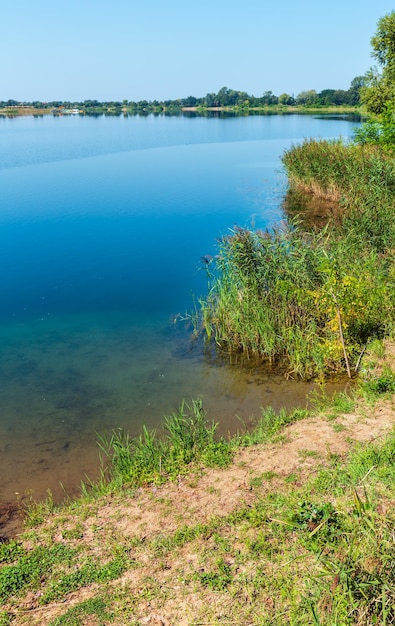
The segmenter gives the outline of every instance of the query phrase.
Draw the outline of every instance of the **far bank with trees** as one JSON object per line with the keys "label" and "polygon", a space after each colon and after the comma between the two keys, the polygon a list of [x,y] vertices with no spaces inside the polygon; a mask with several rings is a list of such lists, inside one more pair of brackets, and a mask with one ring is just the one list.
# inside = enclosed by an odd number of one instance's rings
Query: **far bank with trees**
{"label": "far bank with trees", "polygon": [[22,115],[53,114],[57,115],[78,114],[96,115],[103,114],[109,115],[162,113],[175,114],[190,110],[202,112],[209,110],[227,110],[245,113],[251,111],[271,110],[278,111],[292,111],[318,109],[337,108],[341,107],[348,111],[357,111],[361,105],[361,90],[364,86],[366,79],[362,76],[357,76],[352,80],[348,90],[336,89],[325,89],[319,92],[314,89],[303,91],[297,95],[290,94],[284,92],[277,96],[270,90],[266,91],[260,96],[255,96],[245,92],[223,87],[216,93],[208,93],[202,97],[189,96],[173,100],[133,101],[127,100],[101,102],[97,100],[72,101],[61,101],[55,100],[48,102],[37,101],[23,102],[11,99],[0,101],[0,114],[11,116]]}

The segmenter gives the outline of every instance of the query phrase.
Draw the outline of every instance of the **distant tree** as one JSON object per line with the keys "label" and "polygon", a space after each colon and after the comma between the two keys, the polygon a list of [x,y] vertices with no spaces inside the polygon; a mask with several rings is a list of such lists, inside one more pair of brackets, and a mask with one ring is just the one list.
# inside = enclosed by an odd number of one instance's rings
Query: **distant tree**
{"label": "distant tree", "polygon": [[356,76],[351,82],[350,87],[348,91],[348,104],[355,106],[359,105],[361,100],[361,90],[365,85],[366,81],[365,76]]}
{"label": "distant tree", "polygon": [[215,102],[216,96],[216,94],[212,93],[207,93],[204,99],[204,105],[207,107],[213,107]]}
{"label": "distant tree", "polygon": [[278,104],[285,105],[291,105],[295,104],[295,98],[292,96],[286,93],[282,93],[278,98]]}
{"label": "distant tree", "polygon": [[222,87],[218,92],[215,98],[215,106],[227,106],[228,104],[228,99],[229,89],[226,87]]}
{"label": "distant tree", "polygon": [[321,105],[325,106],[329,106],[333,104],[335,91],[334,89],[326,89],[321,91],[321,92],[317,94],[315,103]]}
{"label": "distant tree", "polygon": [[103,104],[96,100],[85,100],[83,104],[84,107],[87,108],[97,108],[103,106],[101,105]]}
{"label": "distant tree", "polygon": [[311,106],[317,104],[318,100],[318,95],[316,91],[314,90],[310,90],[306,91],[303,91],[297,95],[296,100],[296,104],[299,105]]}
{"label": "distant tree", "polygon": [[196,97],[192,96],[188,96],[188,97],[183,99],[182,102],[183,106],[191,107],[196,106],[197,106],[198,99]]}
{"label": "distant tree", "polygon": [[278,104],[278,97],[274,95],[272,91],[266,91],[260,99],[261,104],[267,106]]}

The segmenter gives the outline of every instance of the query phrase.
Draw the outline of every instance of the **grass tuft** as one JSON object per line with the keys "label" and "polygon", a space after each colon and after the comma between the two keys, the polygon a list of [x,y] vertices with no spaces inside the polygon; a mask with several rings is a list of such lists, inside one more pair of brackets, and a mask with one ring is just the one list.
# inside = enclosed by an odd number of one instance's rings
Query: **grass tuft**
{"label": "grass tuft", "polygon": [[122,431],[115,431],[109,439],[101,435],[98,442],[102,452],[109,461],[109,465],[106,471],[109,475],[111,480],[123,484],[137,486],[151,483],[158,484],[170,479],[175,479],[181,474],[185,474],[192,463],[200,462],[206,465],[223,467],[229,464],[232,458],[232,448],[224,439],[216,437],[217,424],[208,422],[200,400],[193,400],[190,405],[183,401],[179,410],[164,418],[163,434],[159,435],[156,431],[149,431],[144,425],[141,435],[133,439]]}

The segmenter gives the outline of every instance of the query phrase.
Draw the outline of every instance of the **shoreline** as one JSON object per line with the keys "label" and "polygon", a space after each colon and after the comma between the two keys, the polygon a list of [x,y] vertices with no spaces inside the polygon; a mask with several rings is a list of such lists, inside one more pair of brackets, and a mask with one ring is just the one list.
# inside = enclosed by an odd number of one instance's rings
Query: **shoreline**
{"label": "shoreline", "polygon": [[[315,114],[320,113],[324,115],[336,114],[345,115],[355,114],[365,116],[366,112],[360,107],[331,106],[327,107],[310,107],[289,105],[272,105],[261,107],[247,107],[229,106],[219,107],[185,106],[174,109],[165,107],[159,111],[152,109],[136,109],[124,107],[118,112],[111,107],[96,113],[94,110],[90,114],[105,114],[120,115],[124,114],[139,115],[143,115],[156,113],[163,114],[195,113],[203,115],[208,112],[219,113],[232,113],[244,115],[255,114],[260,113],[265,114],[269,113],[274,114]],[[22,107],[12,107],[0,108],[0,117],[14,118],[15,117],[32,117],[48,115],[59,116],[90,115],[88,111],[84,109],[64,111],[44,108]]]}

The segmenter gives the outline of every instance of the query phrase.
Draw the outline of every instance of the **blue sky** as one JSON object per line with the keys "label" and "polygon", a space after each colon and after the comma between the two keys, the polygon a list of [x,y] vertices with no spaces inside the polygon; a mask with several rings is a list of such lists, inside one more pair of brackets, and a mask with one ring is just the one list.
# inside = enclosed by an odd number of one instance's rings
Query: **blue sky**
{"label": "blue sky", "polygon": [[284,92],[296,95],[306,89],[348,88],[353,77],[364,73],[373,63],[370,41],[380,18],[394,9],[394,4],[386,0],[376,0],[362,3],[355,0],[333,0],[329,3],[306,0],[248,0],[200,0],[194,3],[183,0],[60,0],[19,0],[5,3],[1,10],[0,64],[0,100],[107,100],[174,99],[190,95],[201,96],[225,86],[259,96],[268,89],[279,95]]}

